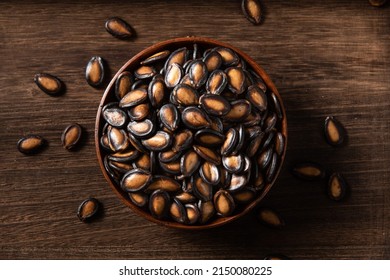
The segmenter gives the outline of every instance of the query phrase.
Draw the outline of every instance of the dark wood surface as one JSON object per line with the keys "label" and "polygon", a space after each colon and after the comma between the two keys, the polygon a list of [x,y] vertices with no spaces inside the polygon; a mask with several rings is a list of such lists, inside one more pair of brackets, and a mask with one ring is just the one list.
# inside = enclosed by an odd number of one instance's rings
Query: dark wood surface
{"label": "dark wood surface", "polygon": [[[1,94],[0,105],[0,259],[200,259],[261,259],[269,253],[282,253],[294,259],[390,259],[390,250],[390,7],[374,8],[366,0],[290,1],[263,1],[266,11],[264,23],[259,26],[252,25],[242,15],[239,1],[75,1],[23,1],[5,0],[0,2],[0,90]],[[287,225],[281,231],[262,227],[251,214],[225,227],[206,231],[194,232],[175,230],[155,225],[137,216],[122,204],[113,193],[102,175],[96,159],[93,136],[95,116],[103,90],[91,88],[84,79],[85,66],[92,55],[102,56],[109,64],[112,76],[132,55],[158,41],[189,35],[204,36],[231,43],[253,57],[271,76],[285,102],[289,128],[289,140],[286,161],[279,179],[262,204],[277,209],[284,217]],[[351,194],[344,202],[333,202],[324,193],[325,182],[302,182],[292,177],[288,170],[292,163],[300,160],[313,160],[321,163],[329,169],[342,172],[351,186]],[[322,133],[323,121],[327,115],[335,115],[347,128],[349,140],[345,147],[333,148],[325,143]],[[62,148],[60,138],[63,129],[72,122],[78,122],[86,129],[88,137],[80,150],[71,153]],[[65,82],[67,89],[63,96],[53,98],[41,92],[32,81],[37,72],[46,72],[56,75]],[[104,215],[92,224],[82,224],[75,215],[80,201],[89,196],[97,197],[104,204]],[[104,21],[111,16],[120,16],[131,24],[137,32],[137,38],[128,42],[115,39],[104,30]],[[30,133],[40,134],[49,141],[49,148],[34,156],[25,156],[16,151],[16,142],[22,136]]]}

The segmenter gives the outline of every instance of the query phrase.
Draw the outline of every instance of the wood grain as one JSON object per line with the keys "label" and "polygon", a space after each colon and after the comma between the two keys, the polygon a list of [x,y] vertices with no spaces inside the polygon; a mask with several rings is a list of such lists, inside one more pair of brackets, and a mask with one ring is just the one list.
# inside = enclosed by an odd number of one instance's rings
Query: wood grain
{"label": "wood grain", "polygon": [[[0,56],[3,60],[0,64],[0,140],[0,259],[220,259],[261,259],[269,253],[282,253],[294,259],[390,259],[390,97],[390,7],[374,8],[365,1],[330,0],[324,1],[263,1],[266,11],[264,23],[256,27],[245,19],[240,10],[240,1],[91,1],[17,1],[5,0],[0,3]],[[284,169],[263,205],[275,208],[283,215],[287,224],[283,230],[273,230],[261,226],[252,215],[222,228],[198,232],[179,231],[155,225],[137,216],[124,206],[109,188],[99,169],[93,143],[94,120],[103,89],[92,89],[83,78],[86,64],[93,55],[102,56],[108,63],[112,75],[134,54],[158,41],[189,35],[209,37],[232,44],[246,52],[266,70],[278,88],[285,102],[289,128],[289,143]],[[351,194],[346,201],[332,202],[324,193],[325,182],[309,183],[294,179],[287,169],[298,160],[312,160],[320,162],[330,170],[342,171],[351,187]],[[334,148],[325,143],[322,133],[323,121],[327,115],[335,115],[346,127],[349,139],[346,147]],[[57,76],[65,82],[67,89],[63,96],[55,98],[42,93],[32,81],[37,72],[47,72]],[[61,145],[60,137],[64,127],[73,122],[78,122],[85,128],[87,137],[82,148],[76,152],[66,151]],[[102,200],[105,215],[93,223],[84,225],[76,218],[78,204],[89,195]],[[129,41],[116,40],[104,30],[104,21],[111,16],[119,16],[129,22],[137,32],[137,37]],[[16,148],[17,139],[28,133],[38,133],[49,141],[49,148],[34,156],[21,155]]]}

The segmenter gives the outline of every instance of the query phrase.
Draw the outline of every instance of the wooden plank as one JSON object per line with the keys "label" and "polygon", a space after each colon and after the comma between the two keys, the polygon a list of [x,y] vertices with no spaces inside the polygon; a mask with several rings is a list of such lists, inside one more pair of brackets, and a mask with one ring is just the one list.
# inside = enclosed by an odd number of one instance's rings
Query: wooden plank
{"label": "wooden plank", "polygon": [[[90,1],[79,3],[44,1],[5,1],[0,2],[0,56],[3,60],[0,64],[0,125],[0,187],[0,259],[101,259],[176,259],[191,258],[218,259],[261,259],[269,253],[282,253],[294,259],[390,259],[390,189],[390,97],[390,6],[379,9],[372,7],[365,1],[330,0],[324,1],[263,1],[266,9],[265,22],[259,26],[252,25],[242,15],[239,1]],[[289,130],[289,143],[285,166],[275,186],[262,204],[280,210],[288,225],[282,230],[272,230],[259,225],[253,215],[221,228],[208,231],[188,232],[169,229],[155,225],[137,216],[120,203],[103,178],[96,159],[93,135],[96,112],[103,90],[91,88],[84,80],[85,66],[92,55],[102,56],[109,64],[111,76],[134,54],[158,41],[189,35],[205,36],[230,43],[252,56],[271,76],[283,97],[287,111]],[[301,182],[290,175],[289,168],[298,160],[312,160],[320,162],[329,169],[343,172],[351,187],[351,194],[347,200],[337,203],[329,200],[324,193],[324,183]],[[322,134],[323,121],[327,115],[335,115],[346,127],[349,137],[348,144],[340,149],[327,146]],[[56,75],[66,83],[67,91],[62,97],[54,98],[43,94],[33,82],[34,75],[42,70]],[[87,131],[87,140],[78,152],[69,152],[62,148],[60,138],[63,129],[71,122],[79,122]],[[75,213],[79,203],[88,196],[96,196],[104,205],[104,217],[91,224],[84,224],[78,221]],[[104,30],[104,20],[111,16],[120,16],[131,24],[137,32],[137,38],[128,42],[115,39]],[[49,148],[36,156],[23,156],[15,148],[18,138],[29,133],[39,133],[49,141]]]}

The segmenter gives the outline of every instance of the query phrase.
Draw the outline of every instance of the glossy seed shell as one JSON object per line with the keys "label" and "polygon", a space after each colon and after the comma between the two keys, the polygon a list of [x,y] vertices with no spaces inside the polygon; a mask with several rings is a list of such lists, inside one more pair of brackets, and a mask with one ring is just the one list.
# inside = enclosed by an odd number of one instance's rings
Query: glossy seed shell
{"label": "glossy seed shell", "polygon": [[174,198],[170,206],[169,213],[171,218],[175,221],[179,223],[185,223],[187,219],[187,213],[186,209],[180,200]]}
{"label": "glossy seed shell", "polygon": [[34,81],[41,90],[47,94],[52,95],[54,96],[59,95],[62,93],[64,88],[61,80],[55,76],[45,73],[39,73],[35,75],[34,80]]}
{"label": "glossy seed shell", "polygon": [[228,86],[231,91],[236,94],[240,94],[244,92],[245,90],[244,81],[245,83],[245,75],[242,69],[243,68],[236,67],[232,67],[225,70],[227,77],[228,82]]}
{"label": "glossy seed shell", "polygon": [[151,120],[147,119],[146,120],[138,122],[136,121],[130,122],[127,127],[127,130],[135,136],[141,138],[146,138],[150,136],[154,131],[154,125]]}
{"label": "glossy seed shell", "polygon": [[170,206],[170,197],[168,193],[164,191],[160,190],[155,190],[151,195],[149,201],[149,210],[152,215],[153,216],[158,219],[161,219],[165,217],[168,213]]}
{"label": "glossy seed shell", "polygon": [[252,23],[256,25],[261,23],[262,19],[262,9],[259,1],[257,0],[242,0],[242,5],[241,5],[244,16]]}
{"label": "glossy seed shell", "polygon": [[128,193],[128,195],[132,203],[139,207],[144,207],[148,204],[149,196],[145,193],[143,191],[139,191],[141,192]]}
{"label": "glossy seed shell", "polygon": [[219,167],[212,163],[208,162],[204,162],[202,166],[200,168],[199,173],[202,179],[207,183],[213,185],[217,185],[220,181],[221,178],[220,171]]}
{"label": "glossy seed shell", "polygon": [[165,50],[163,51],[162,51],[152,55],[146,59],[140,62],[141,65],[145,65],[155,63],[156,61],[160,61],[160,60],[164,59],[169,56],[170,52],[169,50]]}
{"label": "glossy seed shell", "polygon": [[146,89],[139,88],[141,89],[136,89],[129,92],[121,99],[119,103],[119,107],[124,108],[126,108],[138,105],[142,103],[148,98],[147,91]]}
{"label": "glossy seed shell", "polygon": [[334,173],[329,177],[327,192],[329,197],[333,200],[337,201],[341,200],[346,196],[348,188],[348,186],[343,176],[339,173]]}
{"label": "glossy seed shell", "polygon": [[235,208],[235,205],[233,197],[226,191],[224,190],[219,190],[214,196],[214,206],[217,212],[224,217],[229,216],[232,214]]}
{"label": "glossy seed shell", "polygon": [[177,109],[173,104],[164,104],[166,105],[162,106],[159,112],[159,116],[162,123],[167,129],[171,131],[175,131],[178,127],[180,119],[178,110]]}
{"label": "glossy seed shell", "polygon": [[184,84],[180,84],[173,89],[172,95],[175,100],[179,105],[186,106],[198,105],[199,103],[199,97],[198,93],[195,89],[190,86]]}
{"label": "glossy seed shell", "polygon": [[299,163],[294,166],[293,167],[291,171],[293,175],[301,179],[312,181],[313,180],[319,180],[324,178],[325,176],[325,171],[323,167],[317,163],[311,162],[306,162],[302,163]]}
{"label": "glossy seed shell", "polygon": [[190,131],[192,130],[185,129],[181,131],[176,133],[173,139],[173,141],[172,150],[176,152],[180,152],[189,148],[193,142],[193,133]]}
{"label": "glossy seed shell", "polygon": [[231,110],[225,115],[222,117],[228,121],[234,122],[238,122],[243,120],[248,117],[251,112],[251,106],[250,102],[244,99],[241,99],[231,102]]}
{"label": "glossy seed shell", "polygon": [[210,73],[215,70],[219,68],[220,68],[221,65],[223,61],[222,57],[219,52],[215,51],[211,51],[206,55],[204,56],[203,60],[206,66],[208,72]]}
{"label": "glossy seed shell", "polygon": [[195,141],[200,144],[204,146],[217,146],[223,143],[225,139],[225,136],[221,133],[217,131],[210,129],[203,129],[198,131],[197,131],[194,136]]}
{"label": "glossy seed shell", "polygon": [[89,198],[83,201],[82,201],[78,208],[77,213],[78,218],[83,222],[87,222],[91,220],[97,213],[99,209],[99,202],[97,199],[93,198]]}
{"label": "glossy seed shell", "polygon": [[87,65],[85,75],[88,84],[94,87],[98,87],[101,86],[104,80],[105,76],[104,62],[102,58],[98,56],[93,56],[90,60]]}
{"label": "glossy seed shell", "polygon": [[226,156],[232,153],[236,147],[237,146],[239,135],[238,137],[238,132],[235,128],[231,128],[227,131],[224,143],[222,144],[221,151],[221,155]]}
{"label": "glossy seed shell", "polygon": [[252,85],[248,88],[247,93],[247,98],[251,103],[254,107],[255,107],[261,112],[265,111],[267,108],[268,103],[267,102],[267,97],[265,93],[260,88],[255,85]]}
{"label": "glossy seed shell", "polygon": [[227,170],[232,173],[238,173],[244,169],[245,163],[244,157],[240,154],[236,155],[233,155],[222,157],[222,163],[223,165],[226,169]]}
{"label": "glossy seed shell", "polygon": [[213,150],[202,146],[197,145],[193,145],[193,148],[196,153],[200,156],[207,161],[208,161],[217,165],[220,165],[221,163],[221,158],[219,154]]}
{"label": "glossy seed shell", "polygon": [[151,81],[148,87],[148,95],[151,105],[156,108],[160,107],[163,103],[165,95],[165,85],[164,81],[156,79]]}
{"label": "glossy seed shell", "polygon": [[203,201],[209,201],[212,199],[213,195],[213,186],[205,182],[202,178],[197,176],[194,180],[193,186],[192,187],[194,195]]}
{"label": "glossy seed shell", "polygon": [[166,163],[173,162],[171,161],[176,161],[181,155],[182,154],[181,151],[167,150],[168,151],[161,152],[158,154],[158,158],[161,162]]}
{"label": "glossy seed shell", "polygon": [[159,189],[168,192],[176,192],[180,190],[181,189],[181,185],[175,180],[169,177],[160,175],[155,175],[157,176],[153,176],[151,183],[149,185],[146,190],[148,192],[152,192]]}
{"label": "glossy seed shell", "polygon": [[151,110],[149,103],[143,103],[129,108],[128,111],[128,115],[132,121],[141,121],[148,117]]}
{"label": "glossy seed shell", "polygon": [[125,131],[124,130],[113,127],[110,126],[107,132],[109,146],[112,151],[116,152],[125,150],[129,145],[129,143],[127,135]]}
{"label": "glossy seed shell", "polygon": [[213,50],[216,51],[221,55],[222,59],[222,64],[225,66],[232,66],[238,64],[239,60],[239,58],[235,52],[228,48],[220,47],[218,47]]}
{"label": "glossy seed shell", "polygon": [[191,176],[194,172],[198,170],[200,163],[200,159],[197,153],[191,150],[189,151],[181,157],[180,166],[181,173],[186,177],[187,177]]}
{"label": "glossy seed shell", "polygon": [[187,204],[185,205],[186,211],[187,219],[186,223],[189,224],[195,224],[198,220],[200,216],[200,214],[199,210],[197,206],[192,204]]}
{"label": "glossy seed shell", "polygon": [[181,80],[183,76],[183,72],[182,68],[179,64],[175,63],[173,63],[167,68],[165,76],[165,84],[168,88],[172,88],[176,86]]}
{"label": "glossy seed shell", "polygon": [[153,66],[143,65],[134,71],[134,74],[136,78],[141,79],[147,79],[153,77],[156,73],[156,71],[154,67]]}
{"label": "glossy seed shell", "polygon": [[188,128],[195,129],[209,128],[210,126],[210,121],[208,117],[205,112],[196,107],[191,106],[184,109],[181,115],[181,118],[183,122]]}
{"label": "glossy seed shell", "polygon": [[122,110],[118,108],[114,107],[110,108],[108,108],[102,111],[103,118],[105,119],[107,123],[115,127],[121,128],[120,127],[124,126],[128,119],[127,114]]}
{"label": "glossy seed shell", "polygon": [[19,151],[20,152],[26,154],[33,154],[38,152],[43,149],[43,148],[46,144],[46,142],[44,138],[38,135],[27,135],[19,140],[17,143],[17,147]]}
{"label": "glossy seed shell", "polygon": [[200,98],[199,102],[202,108],[209,114],[215,116],[222,116],[227,114],[231,109],[230,103],[223,97],[219,95],[209,94],[205,94]]}
{"label": "glossy seed shell", "polygon": [[113,36],[120,39],[126,39],[130,38],[134,35],[134,31],[128,23],[122,19],[118,17],[110,17],[105,23],[105,27],[107,31],[108,32]]}
{"label": "glossy seed shell", "polygon": [[282,228],[285,224],[284,220],[282,218],[278,213],[273,210],[269,208],[259,208],[256,212],[257,217],[261,223],[269,227],[278,229]]}
{"label": "glossy seed shell", "polygon": [[222,93],[225,88],[227,84],[227,77],[225,73],[221,70],[216,70],[212,72],[207,81],[206,85],[206,89],[208,93],[218,95]]}
{"label": "glossy seed shell", "polygon": [[131,72],[125,71],[118,76],[118,77],[115,83],[115,94],[118,100],[121,100],[130,90],[131,92],[131,88],[134,82],[133,74]]}
{"label": "glossy seed shell", "polygon": [[197,60],[192,63],[191,63],[190,67],[188,71],[189,77],[191,79],[193,86],[197,89],[204,85],[206,83],[208,75],[207,67],[204,62],[200,60]]}
{"label": "glossy seed shell", "polygon": [[158,131],[155,135],[148,139],[142,141],[143,146],[152,151],[160,151],[164,150],[170,146],[172,141],[172,140],[171,136],[167,133],[163,131]]}
{"label": "glossy seed shell", "polygon": [[339,146],[343,144],[345,137],[345,130],[341,123],[334,117],[330,116],[325,119],[325,137],[328,143],[333,146]]}
{"label": "glossy seed shell", "polygon": [[151,173],[149,171],[141,169],[137,168],[139,169],[133,169],[126,173],[123,177],[120,184],[122,189],[127,192],[136,192],[145,189],[151,181],[152,177]]}
{"label": "glossy seed shell", "polygon": [[61,141],[64,148],[68,150],[73,149],[79,142],[81,138],[82,134],[82,129],[80,125],[76,123],[75,123],[66,127],[63,132],[61,137]]}

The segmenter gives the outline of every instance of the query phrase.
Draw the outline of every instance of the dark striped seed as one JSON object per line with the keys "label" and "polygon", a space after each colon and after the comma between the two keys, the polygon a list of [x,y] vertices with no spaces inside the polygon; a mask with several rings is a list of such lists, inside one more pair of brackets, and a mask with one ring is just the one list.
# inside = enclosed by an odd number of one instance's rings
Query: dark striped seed
{"label": "dark striped seed", "polygon": [[20,152],[26,154],[33,154],[38,152],[43,149],[43,148],[46,144],[46,140],[42,137],[38,135],[28,135],[28,136],[21,138],[17,143],[17,147],[19,151]]}
{"label": "dark striped seed", "polygon": [[262,19],[262,9],[260,4],[258,0],[242,0],[242,10],[245,17],[252,23],[256,25],[261,23]]}
{"label": "dark striped seed", "polygon": [[105,27],[107,31],[108,32],[113,36],[120,39],[127,39],[133,37],[134,33],[133,29],[131,27],[127,22],[122,19],[118,17],[113,17],[108,19],[105,23]]}
{"label": "dark striped seed", "polygon": [[89,198],[83,201],[82,201],[78,208],[77,213],[77,217],[83,222],[89,222],[98,212],[99,208],[99,204],[100,204],[98,200],[94,198]]}
{"label": "dark striped seed", "polygon": [[220,189],[217,193],[216,192],[213,199],[214,203],[214,206],[217,212],[221,215],[225,217],[232,215],[233,212],[235,208],[235,205],[233,197],[225,190]]}
{"label": "dark striped seed", "polygon": [[44,92],[49,95],[56,96],[62,94],[64,89],[62,81],[58,78],[57,77],[50,74],[44,73],[39,73],[35,75],[34,80],[34,81],[40,89]]}
{"label": "dark striped seed", "polygon": [[87,65],[85,75],[88,84],[94,87],[98,87],[101,86],[104,80],[105,76],[104,62],[102,58],[98,56],[93,56],[90,60]]}
{"label": "dark striped seed", "polygon": [[82,129],[80,125],[76,123],[70,125],[65,128],[62,134],[61,139],[62,144],[65,149],[70,150],[74,148],[79,142],[81,138],[82,134]]}

